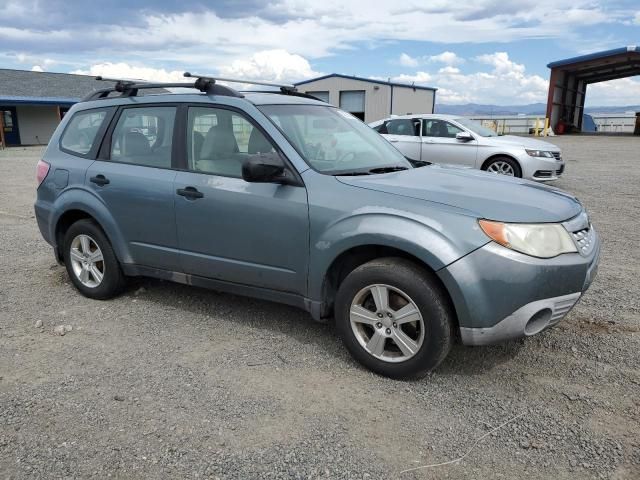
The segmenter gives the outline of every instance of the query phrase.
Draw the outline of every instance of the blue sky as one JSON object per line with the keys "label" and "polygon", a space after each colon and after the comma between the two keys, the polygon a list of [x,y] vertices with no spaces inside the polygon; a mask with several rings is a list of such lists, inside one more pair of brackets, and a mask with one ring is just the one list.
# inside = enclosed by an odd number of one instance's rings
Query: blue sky
{"label": "blue sky", "polygon": [[[160,80],[177,79],[184,70],[275,80],[294,81],[332,72],[402,81],[438,87],[439,103],[477,103],[516,104],[546,101],[549,62],[590,52],[640,44],[640,5],[639,1],[563,0],[480,0],[469,2],[406,0],[395,2],[372,0],[270,1],[155,1],[0,0],[0,67],[95,74]],[[588,104],[626,105],[640,103],[640,79],[634,78],[590,86]]]}

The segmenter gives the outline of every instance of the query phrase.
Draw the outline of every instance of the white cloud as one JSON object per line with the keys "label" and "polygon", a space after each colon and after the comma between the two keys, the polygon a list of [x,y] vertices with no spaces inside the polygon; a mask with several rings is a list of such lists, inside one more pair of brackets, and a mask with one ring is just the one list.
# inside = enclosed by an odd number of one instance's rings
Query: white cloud
{"label": "white cloud", "polygon": [[[321,75],[321,73],[313,70],[307,60],[299,55],[291,54],[284,50],[268,50],[266,51],[258,52],[246,59],[239,59],[217,69],[191,72],[197,74],[206,74],[252,80],[265,80],[272,81],[293,82]],[[105,62],[93,65],[89,68],[76,70],[71,72],[77,74],[115,78],[164,82],[190,82],[184,78],[182,70],[171,71],[140,65],[132,65],[124,62],[116,63]]]}
{"label": "white cloud", "polygon": [[592,106],[615,106],[638,105],[640,97],[640,77],[631,78],[626,78],[600,83],[589,85],[587,89],[586,104]]}
{"label": "white cloud", "polygon": [[420,71],[413,75],[401,75],[394,78],[395,81],[409,83],[423,84],[438,87],[437,98],[439,102],[453,104],[468,103],[507,104],[545,102],[547,93],[548,81],[538,75],[527,75],[523,65],[513,62],[505,52],[496,52],[476,57],[480,63],[492,67],[490,71],[481,71],[470,73],[463,73],[457,68],[450,65],[439,69],[436,74]]}
{"label": "white cloud", "polygon": [[428,57],[430,62],[442,63],[446,65],[456,65],[464,62],[464,59],[463,59],[453,52],[445,51],[440,54]]}
{"label": "white cloud", "polygon": [[402,53],[399,58],[399,61],[400,65],[407,67],[417,67],[419,64],[419,60],[405,53]]}
{"label": "white cloud", "polygon": [[143,66],[136,66],[121,62],[117,63],[107,62],[93,65],[87,70],[78,69],[70,73],[85,75],[100,76],[108,78],[139,80],[155,81],[160,82],[173,82],[188,81],[183,76],[184,71],[170,71]]}
{"label": "white cloud", "polygon": [[277,81],[293,82],[322,75],[321,73],[314,71],[311,67],[310,63],[303,57],[299,55],[293,54],[281,49],[275,50],[269,50],[256,53],[247,59],[234,60],[230,65],[221,67],[218,72],[223,76],[257,80],[258,79]]}
{"label": "white cloud", "polygon": [[39,65],[34,65],[31,69],[31,71],[38,72],[44,72],[44,69]]}
{"label": "white cloud", "polygon": [[637,25],[640,25],[640,11],[636,13],[634,17],[633,22],[634,23]]}

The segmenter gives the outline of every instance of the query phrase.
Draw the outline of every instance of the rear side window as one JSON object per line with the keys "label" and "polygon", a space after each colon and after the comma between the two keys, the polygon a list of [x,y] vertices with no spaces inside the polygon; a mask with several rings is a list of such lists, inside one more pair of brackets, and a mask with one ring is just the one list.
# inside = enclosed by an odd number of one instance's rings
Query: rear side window
{"label": "rear side window", "polygon": [[63,149],[75,154],[86,155],[91,151],[99,131],[107,116],[107,109],[95,109],[82,111],[75,113],[65,130],[62,136],[60,144]]}
{"label": "rear side window", "polygon": [[162,168],[171,168],[171,159],[172,141],[176,111],[176,107],[146,107],[142,108],[128,108],[123,111],[112,134],[110,159],[113,161]]}

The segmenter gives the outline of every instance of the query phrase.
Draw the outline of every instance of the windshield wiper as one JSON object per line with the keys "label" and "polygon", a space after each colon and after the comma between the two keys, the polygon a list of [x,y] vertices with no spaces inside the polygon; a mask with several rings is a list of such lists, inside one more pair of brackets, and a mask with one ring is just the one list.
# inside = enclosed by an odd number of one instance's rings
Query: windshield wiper
{"label": "windshield wiper", "polygon": [[408,170],[408,167],[404,166],[389,166],[387,167],[381,167],[370,169],[369,172],[375,174],[383,173],[387,173],[399,171]]}
{"label": "windshield wiper", "polygon": [[370,175],[370,173],[366,171],[353,171],[349,172],[341,172],[333,174],[335,176],[353,176]]}

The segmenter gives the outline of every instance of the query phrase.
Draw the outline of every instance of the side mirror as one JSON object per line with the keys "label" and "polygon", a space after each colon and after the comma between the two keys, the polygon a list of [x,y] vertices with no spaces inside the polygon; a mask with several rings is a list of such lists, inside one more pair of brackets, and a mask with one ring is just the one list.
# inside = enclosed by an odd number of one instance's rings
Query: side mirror
{"label": "side mirror", "polygon": [[474,138],[472,134],[468,132],[464,131],[456,134],[456,139],[460,141],[466,142],[474,140]]}
{"label": "side mirror", "polygon": [[246,182],[259,183],[289,183],[290,178],[287,174],[285,167],[285,163],[277,152],[253,154],[242,164],[242,174],[243,178]]}

